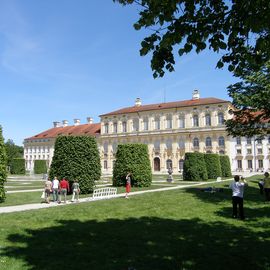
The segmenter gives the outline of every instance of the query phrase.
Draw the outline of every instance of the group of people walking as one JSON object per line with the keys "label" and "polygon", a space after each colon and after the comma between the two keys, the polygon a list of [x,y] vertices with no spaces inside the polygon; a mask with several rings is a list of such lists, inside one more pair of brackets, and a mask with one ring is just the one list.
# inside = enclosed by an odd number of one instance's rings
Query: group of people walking
{"label": "group of people walking", "polygon": [[[232,217],[234,218],[238,218],[238,216],[241,220],[245,219],[243,203],[244,187],[248,185],[247,181],[242,177],[238,176],[240,175],[236,175],[234,176],[234,180],[230,185],[231,190],[232,188],[232,202],[233,210]],[[262,195],[265,194],[265,201],[266,203],[270,203],[270,180],[269,173],[265,171],[264,175],[264,179],[260,180],[258,184],[260,189],[260,192]]]}
{"label": "group of people walking", "polygon": [[[60,181],[55,176],[54,178],[51,182],[49,178],[48,178],[45,183],[44,193],[45,197],[44,198],[46,203],[50,203],[50,196],[52,192],[53,198],[53,202],[61,203],[62,202],[61,198],[64,197],[64,203],[68,202],[67,201],[67,194],[70,190],[70,186],[68,181],[64,178]],[[74,202],[76,196],[76,200],[78,203],[79,199],[79,195],[80,191],[79,184],[77,180],[75,180],[71,188],[73,193],[71,202]]]}

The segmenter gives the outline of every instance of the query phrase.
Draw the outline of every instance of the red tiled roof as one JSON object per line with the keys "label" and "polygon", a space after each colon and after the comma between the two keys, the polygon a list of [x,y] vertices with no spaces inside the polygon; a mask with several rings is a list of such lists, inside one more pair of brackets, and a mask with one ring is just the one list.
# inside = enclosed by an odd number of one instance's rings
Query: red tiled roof
{"label": "red tiled roof", "polygon": [[155,110],[159,110],[172,108],[187,107],[191,106],[208,105],[212,104],[225,103],[230,102],[225,100],[209,97],[211,98],[203,98],[191,100],[187,100],[181,101],[162,103],[156,104],[143,105],[139,106],[128,107],[108,113],[100,115],[101,116],[106,116],[120,114],[134,113],[138,112]]}
{"label": "red tiled roof", "polygon": [[26,140],[40,139],[49,138],[54,138],[58,136],[59,135],[87,135],[92,136],[99,135],[101,126],[99,122],[95,124],[85,124],[74,126],[58,127],[49,129],[32,137],[26,138]]}

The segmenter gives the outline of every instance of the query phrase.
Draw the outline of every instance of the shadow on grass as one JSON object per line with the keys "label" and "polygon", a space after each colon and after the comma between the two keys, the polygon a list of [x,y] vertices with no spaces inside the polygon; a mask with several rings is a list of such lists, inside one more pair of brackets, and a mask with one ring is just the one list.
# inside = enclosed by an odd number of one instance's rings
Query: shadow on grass
{"label": "shadow on grass", "polygon": [[[192,188],[186,189],[186,192],[192,194],[198,198],[199,199],[206,202],[217,203],[224,201],[226,201],[231,202],[232,192],[232,190],[230,189],[228,184],[224,185],[215,184],[213,185],[209,185],[209,188],[213,186],[217,188],[221,188],[224,190],[221,192],[216,192],[212,193],[210,192],[205,192],[204,193],[203,188]],[[244,193],[244,200],[246,201],[260,203],[264,202],[264,196],[260,194],[259,188],[257,188],[254,184],[253,186],[249,186],[245,188]]]}
{"label": "shadow on grass", "polygon": [[177,220],[143,217],[137,219],[133,218],[122,220],[113,219],[100,222],[94,220],[83,222],[75,220],[65,220],[59,221],[59,225],[48,228],[27,230],[21,234],[8,235],[10,246],[3,249],[3,255],[23,260],[28,269],[36,270],[55,269],[100,269],[113,270],[130,269],[143,270],[190,269],[269,269],[269,229],[262,230],[256,234],[245,226],[235,226],[219,222],[205,223],[199,219],[185,220]]}

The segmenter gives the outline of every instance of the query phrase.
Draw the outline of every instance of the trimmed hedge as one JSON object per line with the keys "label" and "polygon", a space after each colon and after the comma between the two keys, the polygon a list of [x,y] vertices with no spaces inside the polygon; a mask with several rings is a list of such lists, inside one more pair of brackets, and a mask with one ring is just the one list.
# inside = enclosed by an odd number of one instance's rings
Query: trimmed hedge
{"label": "trimmed hedge", "polygon": [[24,175],[26,173],[25,166],[25,159],[20,158],[16,158],[11,161],[10,172],[12,174]]}
{"label": "trimmed hedge", "polygon": [[34,163],[34,173],[37,174],[43,174],[47,173],[47,167],[46,160],[35,160]]}
{"label": "trimmed hedge", "polygon": [[96,140],[94,137],[84,136],[60,136],[56,139],[55,146],[54,155],[52,161],[49,172],[50,180],[57,176],[59,180],[65,177],[71,185],[74,180],[77,179],[80,185],[81,193],[85,194],[93,192],[94,182],[95,180],[99,180],[101,175],[101,169],[100,158]]}
{"label": "trimmed hedge", "polygon": [[195,152],[197,153],[186,153],[185,156],[183,168],[183,180],[197,181],[198,180],[207,180],[208,178],[204,156],[204,154],[203,153],[199,153]]}
{"label": "trimmed hedge", "polygon": [[2,134],[2,128],[0,125],[0,203],[5,201],[6,196],[5,195],[4,183],[5,183],[7,176],[7,169],[6,171],[7,163],[7,158],[5,146],[4,141]]}
{"label": "trimmed hedge", "polygon": [[232,175],[231,170],[231,166],[229,158],[227,155],[221,155],[219,156],[220,160],[222,175],[222,177],[231,177]]}
{"label": "trimmed hedge", "polygon": [[221,167],[220,163],[220,159],[218,154],[211,153],[207,153],[203,155],[205,156],[204,157],[206,166],[208,177],[208,179],[216,179],[217,177],[221,177],[222,175]]}
{"label": "trimmed hedge", "polygon": [[126,183],[126,176],[128,172],[132,172],[131,178],[131,182],[132,186],[142,187],[146,187],[151,185],[152,179],[152,174],[150,161],[148,153],[148,149],[147,145],[143,144],[120,144],[117,149],[116,158],[115,164],[113,170],[113,186],[124,186]]}

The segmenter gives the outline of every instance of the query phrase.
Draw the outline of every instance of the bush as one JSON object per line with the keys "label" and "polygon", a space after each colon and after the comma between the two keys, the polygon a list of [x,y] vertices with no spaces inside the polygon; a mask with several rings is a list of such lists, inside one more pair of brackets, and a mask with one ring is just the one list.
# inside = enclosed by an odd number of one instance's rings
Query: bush
{"label": "bush", "polygon": [[219,156],[220,155],[211,153],[207,153],[203,155],[205,160],[208,177],[208,179],[216,179],[217,177],[221,177],[222,175],[220,161]]}
{"label": "bush", "polygon": [[50,179],[53,179],[55,175],[60,179],[65,178],[69,181],[71,185],[74,180],[77,179],[80,185],[81,193],[85,194],[89,193],[93,191],[94,183],[95,180],[99,180],[101,175],[101,167],[99,154],[97,145],[95,137],[83,136],[59,136],[56,140],[55,145],[55,149],[53,159],[50,167],[49,174]]}
{"label": "bush", "polygon": [[16,158],[11,161],[10,172],[12,174],[25,175],[26,172],[25,167],[25,159],[20,158]]}
{"label": "bush", "polygon": [[115,164],[113,170],[113,186],[121,186],[125,185],[126,181],[126,176],[128,172],[132,172],[131,178],[131,182],[132,186],[143,187],[151,186],[152,178],[151,166],[148,153],[148,149],[147,145],[143,144],[126,144],[122,145],[120,144],[117,149],[116,158]]}
{"label": "bush", "polygon": [[226,155],[220,155],[220,163],[221,165],[222,177],[230,177],[232,176],[231,169],[230,161],[228,156]]}
{"label": "bush", "polygon": [[47,169],[46,160],[35,160],[34,163],[34,173],[37,174],[43,174],[47,173]]}
{"label": "bush", "polygon": [[6,171],[7,163],[7,158],[5,146],[4,141],[2,134],[2,129],[0,125],[0,203],[5,201],[5,195],[4,184],[6,180],[7,176],[7,169]]}
{"label": "bush", "polygon": [[186,153],[183,167],[183,180],[189,180],[193,181],[200,180],[207,180],[208,178],[204,156],[204,154],[202,153]]}

